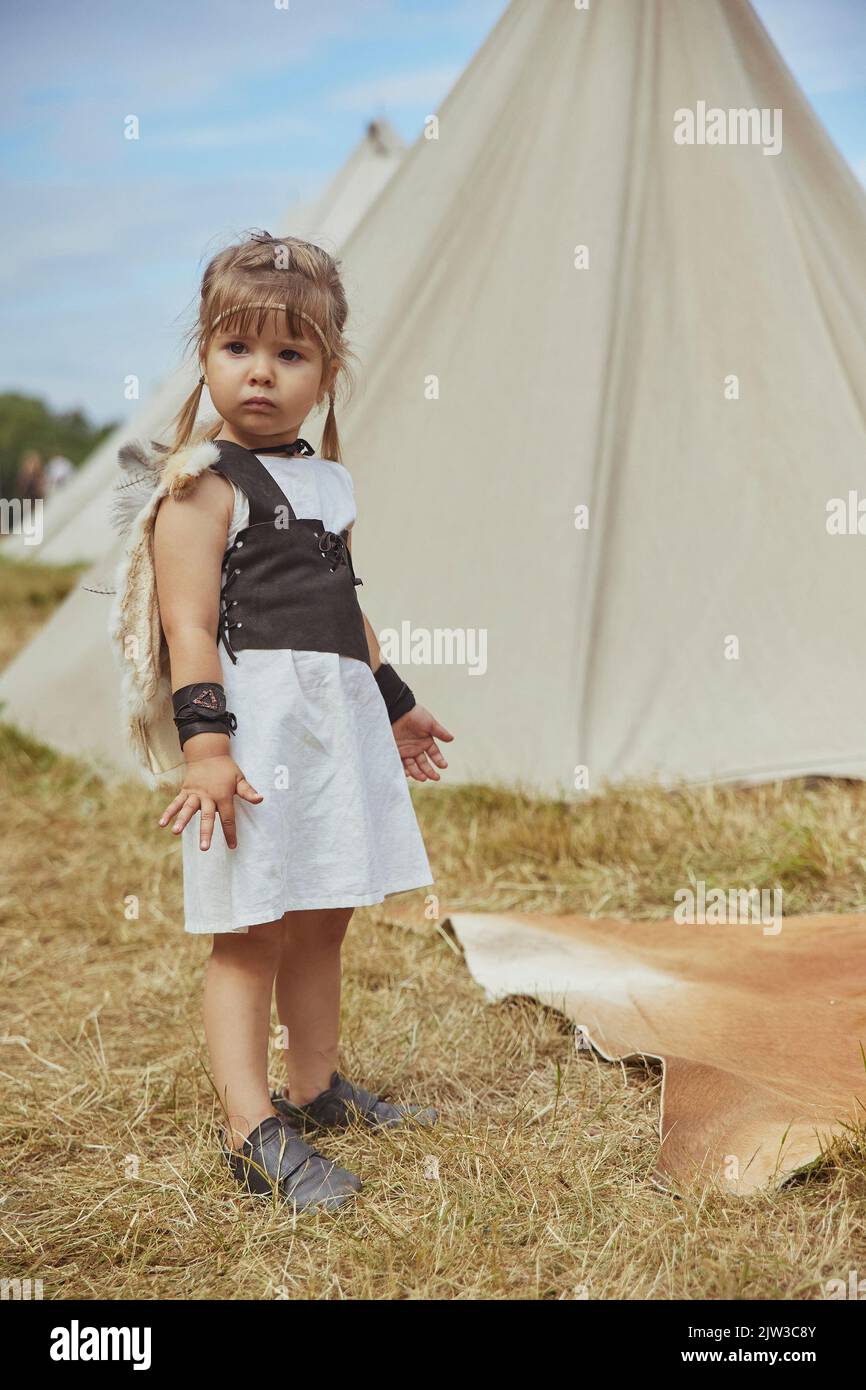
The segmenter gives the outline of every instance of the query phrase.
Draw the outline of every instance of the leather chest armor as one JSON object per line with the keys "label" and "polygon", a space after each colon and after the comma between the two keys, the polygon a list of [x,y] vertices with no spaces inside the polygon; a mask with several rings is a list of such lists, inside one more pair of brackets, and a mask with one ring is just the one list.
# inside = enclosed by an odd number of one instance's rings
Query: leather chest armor
{"label": "leather chest armor", "polygon": [[224,475],[245,492],[249,503],[249,524],[239,532],[223,560],[218,638],[235,664],[239,651],[287,649],[335,652],[371,664],[364,622],[355,587],[363,582],[355,577],[345,529],[338,534],[327,530],[321,519],[297,518],[289,500],[253,452],[229,441],[214,440],[221,457],[210,469]]}

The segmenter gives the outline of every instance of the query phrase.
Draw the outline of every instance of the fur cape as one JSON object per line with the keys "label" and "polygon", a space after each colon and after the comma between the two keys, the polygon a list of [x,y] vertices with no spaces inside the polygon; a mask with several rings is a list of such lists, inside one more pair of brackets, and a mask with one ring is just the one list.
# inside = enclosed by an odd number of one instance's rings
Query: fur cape
{"label": "fur cape", "polygon": [[182,784],[185,764],[173,715],[169,653],[160,618],[153,555],[154,526],[159,506],[164,497],[184,498],[191,492],[199,475],[220,457],[218,447],[207,439],[173,453],[166,446],[152,443],[152,453],[135,441],[122,447],[117,458],[122,473],[112,496],[111,521],[125,544],[115,571],[114,595],[108,626],[113,651],[121,672],[123,716],[128,742],[143,778],[151,787],[178,790]]}

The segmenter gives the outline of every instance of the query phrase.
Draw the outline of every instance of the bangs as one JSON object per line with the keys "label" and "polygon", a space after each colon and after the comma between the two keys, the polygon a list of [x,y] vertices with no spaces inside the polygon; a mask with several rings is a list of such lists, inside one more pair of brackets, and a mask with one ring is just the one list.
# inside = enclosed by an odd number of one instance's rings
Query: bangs
{"label": "bangs", "polygon": [[[229,333],[244,337],[254,334],[260,335],[267,324],[271,324],[276,332],[318,349],[326,356],[331,355],[327,343],[329,332],[328,306],[324,297],[307,279],[289,274],[281,276],[278,284],[264,282],[252,283],[247,278],[239,283],[235,277],[215,288],[209,308],[208,337]],[[320,327],[322,338],[306,316]]]}

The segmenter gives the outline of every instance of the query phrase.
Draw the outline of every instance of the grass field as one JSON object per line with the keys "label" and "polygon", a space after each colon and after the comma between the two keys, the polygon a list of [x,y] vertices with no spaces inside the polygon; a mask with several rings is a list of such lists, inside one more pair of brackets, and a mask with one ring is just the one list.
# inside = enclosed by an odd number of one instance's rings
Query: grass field
{"label": "grass field", "polygon": [[[840,1141],[822,1164],[777,1192],[747,1197],[667,1197],[648,1182],[658,1144],[659,1073],[604,1062],[576,1047],[572,1028],[561,1016],[522,997],[487,1006],[451,936],[430,921],[421,928],[387,925],[378,907],[355,910],[344,949],[342,1068],[370,1088],[437,1105],[441,1120],[431,1132],[329,1135],[315,1144],[365,1180],[358,1202],[338,1213],[292,1216],[287,1206],[243,1197],[219,1155],[199,1000],[210,941],[183,933],[180,844],[155,826],[166,799],[136,783],[108,786],[78,765],[1,726],[0,750],[4,823],[1,904],[4,976],[2,1273],[42,1279],[45,1298],[558,1299],[820,1299],[824,1281],[866,1271],[866,1150],[859,1140]],[[666,793],[652,787],[618,788],[577,807],[476,787],[448,787],[446,771],[439,786],[410,784],[445,917],[449,911],[509,908],[644,918],[670,917],[674,890],[693,873],[720,887],[781,883],[787,912],[866,911],[866,786],[838,781]],[[0,633],[6,660],[75,579],[68,571],[15,575],[3,566]],[[282,1054],[273,1047],[271,1080],[282,1081]]]}

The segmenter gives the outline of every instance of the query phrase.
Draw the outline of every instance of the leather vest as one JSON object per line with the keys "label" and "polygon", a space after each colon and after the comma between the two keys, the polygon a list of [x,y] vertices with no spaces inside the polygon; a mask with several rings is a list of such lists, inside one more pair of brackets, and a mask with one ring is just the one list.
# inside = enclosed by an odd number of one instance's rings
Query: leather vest
{"label": "leather vest", "polygon": [[214,440],[221,457],[210,469],[224,475],[245,492],[249,503],[249,524],[239,532],[223,560],[218,636],[234,664],[240,651],[286,649],[335,652],[371,664],[363,617],[355,589],[363,581],[355,577],[345,529],[339,534],[326,530],[321,519],[297,518],[290,502],[255,454],[232,441]]}

